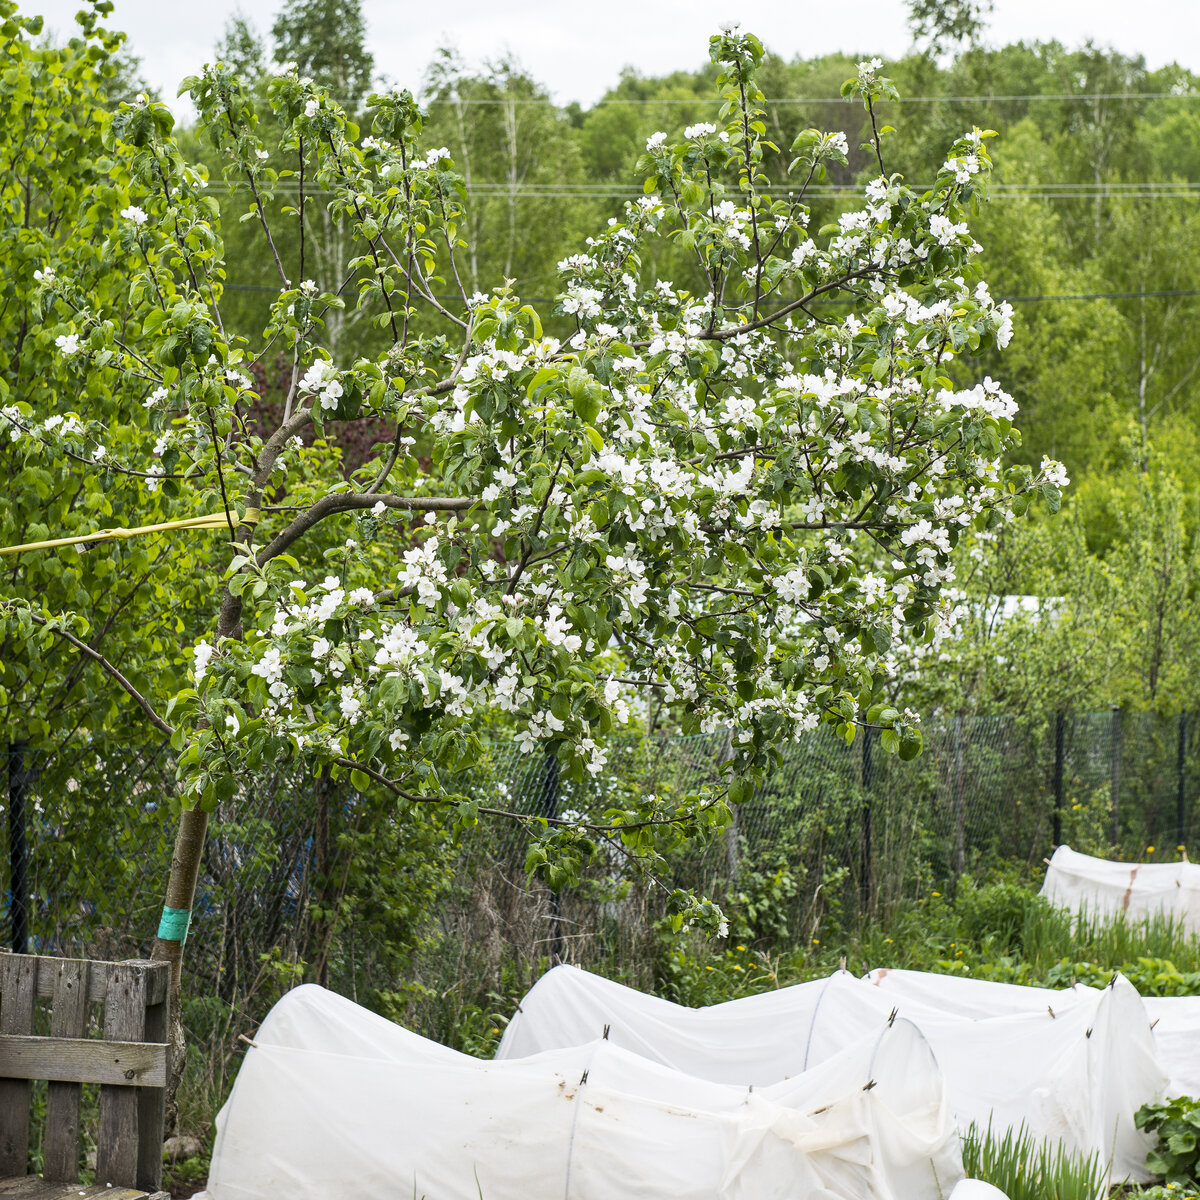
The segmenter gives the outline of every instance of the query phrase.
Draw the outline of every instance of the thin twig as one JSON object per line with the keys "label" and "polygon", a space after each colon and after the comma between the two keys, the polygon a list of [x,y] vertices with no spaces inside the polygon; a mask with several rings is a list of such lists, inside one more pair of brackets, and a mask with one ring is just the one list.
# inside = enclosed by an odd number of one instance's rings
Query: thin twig
{"label": "thin twig", "polygon": [[168,737],[175,733],[175,729],[156,712],[149,702],[117,667],[104,656],[68,631],[52,623],[38,614],[28,611],[31,620],[66,641],[95,662],[120,685],[145,712],[153,725]]}

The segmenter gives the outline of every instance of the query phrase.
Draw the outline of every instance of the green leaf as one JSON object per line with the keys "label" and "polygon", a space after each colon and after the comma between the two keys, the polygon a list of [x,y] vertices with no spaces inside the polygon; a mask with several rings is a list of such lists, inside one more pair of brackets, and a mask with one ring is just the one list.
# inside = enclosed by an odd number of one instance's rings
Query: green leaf
{"label": "green leaf", "polygon": [[591,377],[587,371],[576,363],[570,368],[567,378],[568,391],[573,400],[580,401],[586,394],[588,385],[591,381]]}
{"label": "green leaf", "polygon": [[731,778],[728,787],[728,798],[731,804],[740,804],[752,799],[754,791],[754,784],[753,780],[744,776],[736,776]]}

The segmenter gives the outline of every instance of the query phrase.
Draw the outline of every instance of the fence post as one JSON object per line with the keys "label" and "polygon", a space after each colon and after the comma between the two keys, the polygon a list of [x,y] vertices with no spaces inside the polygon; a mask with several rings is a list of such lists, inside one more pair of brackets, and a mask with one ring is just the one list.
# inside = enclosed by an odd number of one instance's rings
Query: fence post
{"label": "fence post", "polygon": [[1055,719],[1055,753],[1054,788],[1053,841],[1055,848],[1062,844],[1062,826],[1064,761],[1065,715],[1058,712]]}
{"label": "fence post", "polygon": [[860,890],[861,900],[864,910],[869,907],[871,900],[871,878],[872,862],[871,851],[872,829],[872,735],[874,730],[868,727],[864,732],[862,755],[862,774],[863,796],[861,815]]}
{"label": "fence post", "polygon": [[1122,730],[1122,713],[1120,707],[1114,707],[1112,711],[1111,754],[1111,798],[1112,820],[1112,845],[1117,848],[1120,841],[1119,818],[1119,804]]}
{"label": "fence post", "polygon": [[1179,717],[1177,763],[1177,800],[1176,804],[1177,846],[1185,845],[1185,771],[1187,728],[1187,712],[1180,712]]}
{"label": "fence post", "polygon": [[[739,872],[739,813],[737,805],[730,805],[732,819],[730,825],[726,831],[726,872],[730,883],[736,882]],[[717,761],[718,769],[726,762],[733,758],[732,741],[732,727],[725,731],[724,740]]]}
{"label": "fence post", "polygon": [[[559,766],[557,755],[551,747],[546,749],[544,761],[543,814],[550,821],[558,816]],[[555,892],[550,895],[550,909],[551,915],[549,945],[551,964],[555,965],[562,961],[561,902],[559,894]]]}
{"label": "fence post", "polygon": [[[331,919],[328,906],[333,894],[331,844],[331,780],[327,771],[316,782],[316,795],[317,805],[314,856],[319,895],[326,930]],[[328,943],[328,937],[323,937],[321,950],[317,958],[314,972],[315,982],[322,987],[328,987],[328,955],[324,948]]]}
{"label": "fence post", "polygon": [[965,872],[965,829],[966,817],[964,793],[964,771],[962,729],[962,717],[960,713],[954,717],[955,780],[955,849],[954,871],[956,882]]}
{"label": "fence post", "polygon": [[26,954],[28,943],[28,886],[27,879],[28,855],[26,805],[30,775],[26,759],[28,748],[25,743],[11,743],[8,748],[9,835],[11,948],[14,953]]}

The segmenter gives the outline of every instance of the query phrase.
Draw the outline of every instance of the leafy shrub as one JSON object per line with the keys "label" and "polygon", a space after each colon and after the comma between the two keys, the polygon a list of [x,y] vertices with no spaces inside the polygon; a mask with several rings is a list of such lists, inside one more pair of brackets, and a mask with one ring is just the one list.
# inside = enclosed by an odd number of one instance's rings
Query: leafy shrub
{"label": "leafy shrub", "polygon": [[1043,919],[1049,906],[1043,898],[1026,887],[1009,882],[977,886],[965,880],[955,899],[955,908],[959,915],[963,937],[976,944],[983,944],[987,939],[996,950],[1020,952],[1023,947],[1025,932],[1031,922]]}
{"label": "leafy shrub", "polygon": [[1162,997],[1200,995],[1200,971],[1181,972],[1170,960],[1139,955],[1135,962],[1125,962],[1112,969],[1087,961],[1060,960],[1045,973],[1046,986],[1065,987],[1075,982],[1095,987],[1106,986],[1116,969],[1123,973],[1143,996]]}
{"label": "leafy shrub", "polygon": [[780,985],[776,970],[769,956],[751,951],[745,944],[729,944],[722,954],[708,953],[703,945],[690,946],[676,944],[669,951],[662,966],[656,989],[657,993],[677,1003],[693,1007],[701,1007],[764,991]]}
{"label": "leafy shrub", "polygon": [[1156,1104],[1145,1104],[1136,1112],[1135,1121],[1138,1128],[1157,1134],[1158,1146],[1147,1155],[1147,1168],[1156,1175],[1162,1176],[1167,1185],[1195,1187],[1200,1174],[1200,1100],[1189,1097],[1178,1097]]}
{"label": "leafy shrub", "polygon": [[784,945],[789,937],[789,914],[799,890],[801,881],[786,863],[781,863],[769,871],[752,870],[744,871],[736,886],[727,895],[723,905],[732,935],[737,939],[769,945]]}

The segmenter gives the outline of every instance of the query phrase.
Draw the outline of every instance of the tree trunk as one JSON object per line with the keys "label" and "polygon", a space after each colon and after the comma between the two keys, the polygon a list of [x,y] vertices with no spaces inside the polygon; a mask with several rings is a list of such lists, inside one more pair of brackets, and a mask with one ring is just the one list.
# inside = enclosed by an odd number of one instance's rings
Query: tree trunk
{"label": "tree trunk", "polygon": [[[168,1075],[166,1093],[165,1132],[176,1132],[178,1115],[177,1092],[186,1059],[186,1044],[182,1017],[181,992],[183,949],[186,940],[205,843],[209,814],[198,807],[181,811],[166,890],[163,919],[151,953],[152,960],[169,962],[171,966],[169,997]],[[223,638],[242,638],[242,600],[232,594],[226,586],[221,597],[215,642],[218,646]],[[262,502],[262,481],[257,475],[247,498],[247,508],[257,508]],[[240,525],[235,540],[253,541],[255,521]],[[259,471],[269,473],[273,458],[264,465],[265,450],[259,457]],[[180,914],[187,914],[187,923],[177,918]],[[176,919],[171,919],[167,910],[173,910]]]}
{"label": "tree trunk", "polygon": [[[169,1031],[169,1073],[166,1100],[166,1131],[175,1132],[177,1125],[177,1090],[184,1066],[186,1053],[181,1007],[181,969],[186,932],[173,929],[164,921],[155,940],[151,956],[153,960],[170,962],[171,966],[169,997],[170,1026]],[[175,841],[170,874],[166,891],[165,908],[191,913],[207,830],[208,814],[197,808],[182,811]]]}

